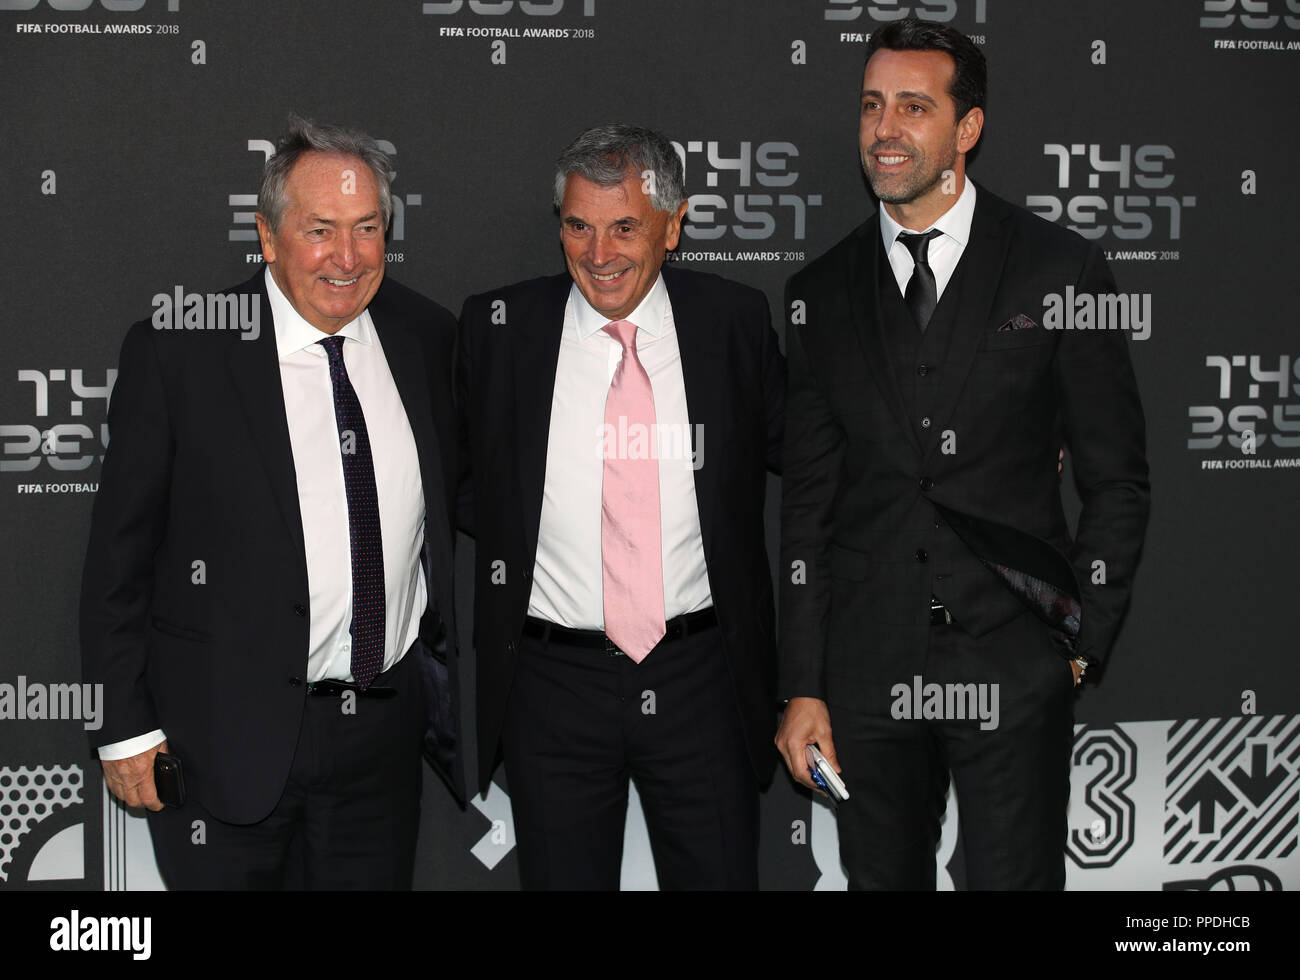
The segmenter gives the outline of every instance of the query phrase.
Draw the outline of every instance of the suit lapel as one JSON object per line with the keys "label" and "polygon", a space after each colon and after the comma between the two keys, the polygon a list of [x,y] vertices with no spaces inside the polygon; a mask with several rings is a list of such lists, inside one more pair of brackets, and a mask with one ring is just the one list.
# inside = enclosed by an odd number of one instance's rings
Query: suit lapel
{"label": "suit lapel", "polygon": [[[972,368],[981,342],[988,325],[1010,239],[1008,213],[997,198],[983,189],[978,189],[970,237],[960,263],[964,268],[959,303],[941,377],[934,416],[943,425],[951,424],[956,403]],[[931,455],[940,447],[936,440],[930,451]]]}
{"label": "suit lapel", "polygon": [[237,289],[238,293],[256,293],[259,309],[267,313],[259,338],[251,343],[242,339],[227,345],[227,360],[234,388],[245,412],[248,431],[267,474],[273,495],[297,550],[306,565],[305,549],[296,478],[277,352],[276,339],[262,273]]}
{"label": "suit lapel", "polygon": [[517,457],[519,461],[520,497],[524,507],[524,529],[526,536],[526,554],[535,557],[543,497],[551,411],[560,346],[563,334],[566,304],[572,280],[566,273],[546,280],[539,310],[506,311],[508,329],[515,331],[517,341],[512,347],[514,354],[514,386],[517,417]]}
{"label": "suit lapel", "polygon": [[914,450],[920,455],[921,447],[908,417],[891,364],[885,337],[884,319],[880,301],[881,289],[897,287],[894,283],[881,281],[883,254],[878,214],[867,221],[859,230],[857,254],[850,271],[850,302],[857,335],[867,363],[877,385]]}
{"label": "suit lapel", "polygon": [[[701,464],[694,472],[696,499],[706,562],[711,554],[714,507],[718,499],[718,473],[723,461],[718,457],[725,445],[728,427],[726,415],[727,363],[712,310],[691,287],[691,280],[666,267],[663,273],[671,305],[680,354],[693,452]],[[697,445],[696,432],[703,432],[707,446]]]}

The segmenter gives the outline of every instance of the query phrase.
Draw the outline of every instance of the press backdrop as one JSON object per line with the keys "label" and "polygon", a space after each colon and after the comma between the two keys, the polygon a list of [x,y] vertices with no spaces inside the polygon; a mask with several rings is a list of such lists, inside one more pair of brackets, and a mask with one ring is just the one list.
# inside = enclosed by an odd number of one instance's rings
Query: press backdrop
{"label": "press backdrop", "polygon": [[[56,698],[58,718],[33,717],[37,686],[79,683],[76,614],[79,573],[107,432],[104,422],[121,337],[159,293],[216,291],[246,278],[260,261],[252,215],[262,165],[289,112],[360,127],[385,142],[396,172],[387,273],[456,310],[470,292],[564,268],[550,199],[554,156],[582,128],[616,120],[657,127],[680,143],[692,208],[677,261],[761,287],[779,314],[785,278],[862,222],[875,207],[860,173],[855,132],[864,40],[877,26],[910,13],[966,31],[987,54],[991,79],[985,133],[971,172],[986,187],[1100,243],[1123,290],[1149,305],[1149,322],[1129,335],[1147,416],[1154,507],[1131,614],[1103,683],[1081,695],[1070,813],[1069,888],[1295,887],[1300,884],[1300,667],[1296,639],[1300,420],[1294,101],[1300,58],[1300,0],[927,0],[918,3],[857,0],[313,0],[0,0],[0,216],[0,542],[0,888],[157,888],[144,820],[107,801],[85,735],[95,704]],[[461,812],[430,772],[416,883],[425,888],[514,889],[518,880],[505,781]],[[780,777],[763,798],[761,872],[765,888],[842,888],[833,814]],[[625,885],[655,886],[638,806],[630,814]],[[961,887],[954,807],[953,798],[938,857],[941,887]],[[461,538],[459,606],[468,641],[471,541]],[[778,481],[770,481],[769,538],[775,552]]]}

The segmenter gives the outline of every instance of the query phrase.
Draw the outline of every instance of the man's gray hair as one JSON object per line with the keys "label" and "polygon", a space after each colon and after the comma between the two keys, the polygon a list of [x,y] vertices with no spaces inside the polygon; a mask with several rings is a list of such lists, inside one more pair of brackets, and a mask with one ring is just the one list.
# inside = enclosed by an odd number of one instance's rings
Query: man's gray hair
{"label": "man's gray hair", "polygon": [[602,186],[613,186],[621,183],[631,172],[646,184],[653,208],[658,211],[675,212],[684,200],[684,173],[682,163],[671,141],[657,131],[625,125],[608,125],[590,129],[578,136],[560,155],[557,161],[554,190],[554,206],[558,211],[563,199],[566,181],[570,175],[576,175]]}
{"label": "man's gray hair", "polygon": [[387,229],[392,213],[390,159],[374,139],[358,131],[330,125],[316,125],[291,113],[288,120],[288,131],[279,141],[275,152],[267,161],[258,198],[258,211],[267,222],[272,232],[277,231],[282,216],[289,203],[286,188],[288,176],[295,165],[305,154],[313,152],[358,158],[368,166],[375,178],[384,227]]}

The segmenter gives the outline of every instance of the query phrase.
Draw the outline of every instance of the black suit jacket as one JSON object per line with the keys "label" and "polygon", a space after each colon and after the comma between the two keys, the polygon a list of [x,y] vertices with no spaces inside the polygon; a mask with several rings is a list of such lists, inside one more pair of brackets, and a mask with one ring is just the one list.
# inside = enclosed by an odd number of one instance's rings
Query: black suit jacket
{"label": "black suit jacket", "polygon": [[[761,781],[769,777],[774,765],[775,700],[774,607],[764,533],[765,472],[779,469],[784,395],[784,366],[764,295],[757,291],[710,274],[664,267],[663,272],[678,335],[690,425],[704,427],[703,463],[694,475],[709,582],[752,760]],[[572,279],[566,274],[527,281],[467,299],[461,317],[459,376],[464,459],[472,464],[472,510],[465,510],[463,524],[476,536],[475,629],[480,787],[486,791],[496,760],[505,711],[531,590],[544,487],[551,408],[566,306]],[[493,584],[494,570],[504,569],[504,584]]]}
{"label": "black suit jacket", "polygon": [[[157,330],[148,319],[135,324],[125,338],[108,418],[111,438],[93,514],[80,601],[84,680],[104,684],[105,720],[93,743],[101,746],[161,728],[185,768],[186,792],[222,821],[251,824],[268,815],[281,795],[293,759],[304,703],[311,612],[301,516],[270,307],[261,271],[231,293],[252,295],[260,306],[260,335],[247,341],[238,330]],[[430,597],[415,648],[431,718],[425,751],[459,796],[464,794],[459,752],[452,558],[456,453],[453,377],[455,325],[448,311],[386,277],[368,307],[416,441],[426,506],[424,561]]]}
{"label": "black suit jacket", "polygon": [[[923,664],[929,629],[929,598],[938,595],[976,636],[1025,613],[1026,606],[985,563],[1015,563],[1032,576],[1074,592],[1082,606],[1077,651],[1102,661],[1112,645],[1129,598],[1148,514],[1149,496],[1143,416],[1124,331],[1048,330],[1042,326],[1045,294],[1116,291],[1100,250],[1080,237],[979,189],[948,349],[937,364],[938,387],[928,427],[907,416],[897,374],[890,363],[880,297],[898,285],[882,268],[879,217],[874,217],[789,280],[786,305],[797,310],[786,335],[789,378],[783,486],[781,664],[782,697],[857,698],[867,689],[908,680]],[[1083,509],[1073,536],[1063,515],[1056,452],[1064,444],[1070,454]],[[1038,326],[998,331],[1020,313]],[[1099,580],[1093,562],[1104,561],[1104,585]],[[943,452],[944,432],[952,432],[951,452]]]}

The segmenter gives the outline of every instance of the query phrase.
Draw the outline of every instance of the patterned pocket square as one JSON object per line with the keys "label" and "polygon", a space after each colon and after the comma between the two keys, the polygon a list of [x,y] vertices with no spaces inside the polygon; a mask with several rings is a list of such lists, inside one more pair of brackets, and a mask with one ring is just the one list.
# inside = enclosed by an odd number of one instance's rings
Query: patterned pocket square
{"label": "patterned pocket square", "polygon": [[999,327],[996,332],[1003,332],[1023,329],[1034,328],[1038,326],[1034,321],[1024,314],[1017,314],[1016,316]]}

